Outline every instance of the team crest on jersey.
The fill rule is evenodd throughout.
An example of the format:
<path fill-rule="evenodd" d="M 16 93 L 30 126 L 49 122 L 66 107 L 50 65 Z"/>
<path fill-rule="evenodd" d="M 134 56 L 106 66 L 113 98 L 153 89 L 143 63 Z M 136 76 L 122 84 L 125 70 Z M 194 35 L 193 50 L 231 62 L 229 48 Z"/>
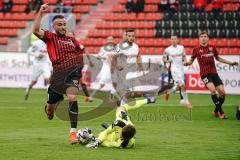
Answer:
<path fill-rule="evenodd" d="M 211 47 L 209 47 L 209 54 L 213 54 L 213 48 Z"/>

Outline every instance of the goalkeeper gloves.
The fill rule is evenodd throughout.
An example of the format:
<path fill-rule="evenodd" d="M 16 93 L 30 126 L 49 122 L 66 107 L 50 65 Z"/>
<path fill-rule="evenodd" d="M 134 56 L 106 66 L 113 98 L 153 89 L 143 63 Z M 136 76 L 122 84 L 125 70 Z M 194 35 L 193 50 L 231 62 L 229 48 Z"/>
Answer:
<path fill-rule="evenodd" d="M 100 139 L 99 141 L 96 137 L 95 142 L 90 143 L 85 146 L 88 148 L 98 148 L 98 147 L 100 144 Z"/>

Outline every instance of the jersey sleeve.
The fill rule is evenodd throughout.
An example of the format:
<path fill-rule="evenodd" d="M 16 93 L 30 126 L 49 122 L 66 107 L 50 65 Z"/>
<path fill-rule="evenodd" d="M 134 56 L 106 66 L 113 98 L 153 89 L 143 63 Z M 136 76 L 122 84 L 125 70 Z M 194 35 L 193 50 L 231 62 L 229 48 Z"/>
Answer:
<path fill-rule="evenodd" d="M 136 49 L 136 53 L 134 54 L 139 55 L 139 46 L 137 44 Z"/>
<path fill-rule="evenodd" d="M 103 57 L 104 54 L 103 49 L 102 47 L 98 53 L 98 56 Z"/>
<path fill-rule="evenodd" d="M 100 133 L 98 137 L 98 138 L 101 142 L 105 142 L 103 141 L 106 140 L 108 135 L 112 133 L 113 131 L 114 133 L 114 129 L 112 125 L 110 126 L 105 130 Z"/>
<path fill-rule="evenodd" d="M 219 55 L 219 52 L 216 47 L 213 47 L 213 52 L 215 57 Z"/>
<path fill-rule="evenodd" d="M 46 30 L 45 32 L 44 30 L 44 35 L 42 39 L 40 40 L 43 40 L 46 44 L 51 38 L 52 40 L 53 34 L 52 32 L 51 32 Z"/>
<path fill-rule="evenodd" d="M 182 48 L 182 56 L 185 56 L 186 54 L 186 52 L 184 46 Z"/>
<path fill-rule="evenodd" d="M 163 55 L 168 56 L 169 56 L 168 50 L 166 48 L 163 53 Z"/>
<path fill-rule="evenodd" d="M 194 61 L 197 56 L 197 50 L 198 49 L 194 48 L 192 53 L 191 60 L 192 61 Z"/>

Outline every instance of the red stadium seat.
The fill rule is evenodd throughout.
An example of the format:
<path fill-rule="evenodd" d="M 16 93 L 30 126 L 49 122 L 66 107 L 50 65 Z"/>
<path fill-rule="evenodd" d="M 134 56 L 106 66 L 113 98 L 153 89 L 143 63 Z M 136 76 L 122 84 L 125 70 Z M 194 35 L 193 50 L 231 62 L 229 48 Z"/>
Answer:
<path fill-rule="evenodd" d="M 228 39 L 226 38 L 221 38 L 223 39 L 218 39 L 217 42 L 217 46 L 222 47 L 228 47 Z"/>
<path fill-rule="evenodd" d="M 154 22 L 145 22 L 145 27 L 149 29 L 151 29 L 155 27 L 154 24 Z"/>
<path fill-rule="evenodd" d="M 230 39 L 230 41 L 229 46 L 232 47 L 239 47 L 240 43 L 239 44 L 239 39 L 237 38 L 234 38 Z"/>
<path fill-rule="evenodd" d="M 137 20 L 145 20 L 145 14 L 143 13 L 139 13 L 137 17 Z"/>
<path fill-rule="evenodd" d="M 57 2 L 57 0 L 43 0 L 44 3 L 52 4 L 56 4 Z"/>
<path fill-rule="evenodd" d="M 94 37 L 94 30 L 89 30 L 88 33 L 89 38 L 90 37 Z"/>
<path fill-rule="evenodd" d="M 146 39 L 145 44 L 145 46 L 150 47 L 151 47 L 155 46 L 155 42 L 153 38 L 148 38 L 150 39 Z"/>
<path fill-rule="evenodd" d="M 155 17 L 156 15 L 152 13 L 147 13 L 145 17 L 146 20 L 155 20 Z"/>
<path fill-rule="evenodd" d="M 8 43 L 8 38 L 6 37 L 0 37 L 0 45 L 7 45 Z"/>
<path fill-rule="evenodd" d="M 185 48 L 185 51 L 187 55 L 191 55 L 192 53 L 192 48 L 187 48 L 189 47 Z"/>
<path fill-rule="evenodd" d="M 143 38 L 138 38 L 136 43 L 137 43 L 140 47 L 145 46 L 145 39 Z"/>
<path fill-rule="evenodd" d="M 158 46 L 163 46 L 163 39 L 159 38 L 157 39 L 155 39 L 155 45 Z"/>
<path fill-rule="evenodd" d="M 181 40 L 181 44 L 185 47 L 191 47 L 192 46 L 191 41 L 191 39 L 187 38 L 185 38 Z"/>
<path fill-rule="evenodd" d="M 218 39 L 214 38 L 210 40 L 210 44 L 216 46 L 217 44 L 217 40 Z"/>
<path fill-rule="evenodd" d="M 86 47 L 87 52 L 91 54 L 95 53 L 94 52 L 94 47 Z"/>
<path fill-rule="evenodd" d="M 154 20 L 162 20 L 163 18 L 163 14 L 161 13 L 155 13 Z"/>
<path fill-rule="evenodd" d="M 220 52 L 220 54 L 226 55 L 229 54 L 229 49 L 227 48 L 222 48 Z"/>
<path fill-rule="evenodd" d="M 79 13 L 76 13 L 75 16 L 76 16 L 76 20 L 79 21 L 81 20 L 81 16 L 83 16 Z"/>
<path fill-rule="evenodd" d="M 163 54 L 164 50 L 165 49 L 161 47 L 157 47 L 159 48 L 156 48 L 156 54 L 161 55 Z"/>
<path fill-rule="evenodd" d="M 207 4 L 205 8 L 206 13 L 207 12 L 211 12 L 212 10 L 212 4 Z"/>
<path fill-rule="evenodd" d="M 164 47 L 171 45 L 171 41 L 170 38 L 165 38 L 161 40 L 163 40 L 163 44 L 162 42 L 163 46 L 166 46 Z"/>
<path fill-rule="evenodd" d="M 95 42 L 93 44 L 96 46 L 102 46 L 103 44 L 103 39 L 102 38 L 98 38 L 93 40 Z"/>
<path fill-rule="evenodd" d="M 229 54 L 239 55 L 240 53 L 240 49 L 238 48 L 229 48 Z"/>
<path fill-rule="evenodd" d="M 149 47 L 148 49 L 148 53 L 146 54 L 156 54 L 155 49 L 154 47 Z"/>
<path fill-rule="evenodd" d="M 127 0 L 120 0 L 121 5 L 122 4 L 126 4 Z"/>
<path fill-rule="evenodd" d="M 28 2 L 28 0 L 13 0 L 13 4 L 27 4 Z"/>
<path fill-rule="evenodd" d="M 140 54 L 146 54 L 147 52 L 147 48 L 145 47 L 140 47 Z"/>
<path fill-rule="evenodd" d="M 192 39 L 191 44 L 192 47 L 198 46 L 199 44 L 199 40 L 197 38 L 193 38 L 195 39 Z"/>
<path fill-rule="evenodd" d="M 154 37 L 154 34 L 155 36 L 154 30 L 146 30 L 147 32 L 146 31 L 145 37 Z"/>
<path fill-rule="evenodd" d="M 145 22 L 141 21 L 137 21 L 136 23 L 136 27 L 137 29 L 141 29 L 145 28 Z"/>

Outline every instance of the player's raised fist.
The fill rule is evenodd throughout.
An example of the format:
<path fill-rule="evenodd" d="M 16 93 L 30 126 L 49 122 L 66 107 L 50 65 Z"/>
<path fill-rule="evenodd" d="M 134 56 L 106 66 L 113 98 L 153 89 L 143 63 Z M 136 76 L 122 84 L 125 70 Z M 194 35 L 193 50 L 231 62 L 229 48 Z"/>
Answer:
<path fill-rule="evenodd" d="M 41 13 L 46 13 L 50 11 L 50 8 L 46 2 L 45 4 L 41 5 L 41 7 L 39 11 Z"/>

